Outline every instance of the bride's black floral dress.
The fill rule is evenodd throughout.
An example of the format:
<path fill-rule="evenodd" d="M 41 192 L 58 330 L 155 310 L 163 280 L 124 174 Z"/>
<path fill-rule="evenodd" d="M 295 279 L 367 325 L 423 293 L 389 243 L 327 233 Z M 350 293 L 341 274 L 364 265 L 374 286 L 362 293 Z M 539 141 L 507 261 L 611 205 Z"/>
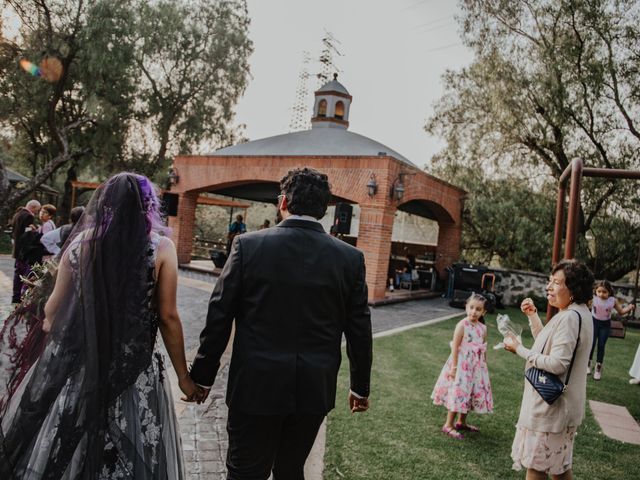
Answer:
<path fill-rule="evenodd" d="M 136 382 L 121 394 L 109 411 L 110 428 L 106 431 L 105 442 L 105 462 L 99 479 L 147 479 L 166 478 L 171 480 L 185 478 L 181 442 L 168 379 L 166 375 L 163 355 L 159 351 L 156 341 L 151 363 L 147 369 L 137 378 Z M 157 247 L 159 236 L 153 234 L 148 256 L 149 260 L 148 279 L 148 291 L 145 310 L 149 314 L 151 327 L 157 332 L 158 324 L 158 316 L 153 304 L 155 288 L 155 264 Z M 132 454 L 140 458 L 141 462 L 132 462 L 131 458 Z M 141 471 L 135 471 L 134 464 L 145 468 Z"/>
<path fill-rule="evenodd" d="M 146 293 L 136 315 L 129 314 L 146 329 L 148 351 L 144 356 L 134 350 L 141 342 L 118 346 L 123 357 L 116 362 L 120 372 L 108 374 L 122 384 L 108 401 L 92 401 L 91 389 L 95 389 L 88 380 L 92 365 L 90 355 L 77 354 L 79 367 L 73 369 L 68 361 L 60 367 L 69 371 L 53 394 L 45 388 L 37 389 L 39 381 L 46 385 L 47 376 L 55 377 L 54 369 L 38 367 L 43 361 L 55 366 L 58 357 L 64 357 L 60 346 L 69 343 L 49 341 L 39 359 L 20 383 L 0 420 L 5 437 L 0 436 L 0 461 L 11 463 L 11 470 L 0 468 L 1 478 L 7 471 L 10 479 L 75 479 L 182 480 L 185 476 L 181 442 L 163 355 L 158 351 L 157 338 L 159 319 L 154 303 L 156 254 L 160 237 L 152 232 L 145 262 Z M 79 242 L 69 247 L 68 260 L 74 274 L 73 287 L 77 296 L 88 295 L 82 291 L 84 281 L 78 273 L 82 271 Z M 48 398 L 46 408 L 39 404 L 33 409 L 45 412 L 36 426 L 30 425 L 29 409 L 33 403 L 22 397 L 37 395 Z M 23 432 L 28 438 L 20 438 L 20 422 L 32 431 Z M 121 380 L 127 375 L 121 371 L 130 367 L 133 374 L 128 381 Z M 93 419 L 87 412 L 103 412 L 103 418 Z M 90 343 L 86 339 L 83 348 L 90 349 Z"/>

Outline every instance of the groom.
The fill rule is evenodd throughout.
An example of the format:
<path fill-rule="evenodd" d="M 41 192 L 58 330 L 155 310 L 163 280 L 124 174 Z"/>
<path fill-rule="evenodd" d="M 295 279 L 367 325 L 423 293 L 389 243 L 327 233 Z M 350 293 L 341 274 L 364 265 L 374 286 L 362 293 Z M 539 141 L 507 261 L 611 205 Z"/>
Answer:
<path fill-rule="evenodd" d="M 327 234 L 318 220 L 324 216 L 331 197 L 327 176 L 309 168 L 291 170 L 281 181 L 277 205 L 283 220 L 277 227 L 237 236 L 233 241 L 231 253 L 213 291 L 199 349 L 190 374 L 196 383 L 207 388 L 212 386 L 235 319 L 235 332 L 227 390 L 229 448 L 226 459 L 229 480 L 267 479 L 273 469 L 274 480 L 304 480 L 304 464 L 324 417 L 335 405 L 337 375 L 341 359 L 341 340 L 344 332 L 350 365 L 351 386 L 348 401 L 352 412 L 362 412 L 368 409 L 369 384 L 372 358 L 372 339 L 363 253 L 353 247 Z"/>

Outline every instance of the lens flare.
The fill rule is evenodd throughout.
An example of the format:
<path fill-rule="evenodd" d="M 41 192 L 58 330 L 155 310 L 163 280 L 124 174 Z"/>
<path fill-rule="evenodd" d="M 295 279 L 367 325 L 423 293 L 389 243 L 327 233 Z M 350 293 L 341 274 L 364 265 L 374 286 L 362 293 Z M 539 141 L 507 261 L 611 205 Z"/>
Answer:
<path fill-rule="evenodd" d="M 45 57 L 40 63 L 39 67 L 41 72 L 41 75 L 43 79 L 49 82 L 55 82 L 59 80 L 62 76 L 63 68 L 61 61 L 55 57 Z"/>
<path fill-rule="evenodd" d="M 42 73 L 41 71 L 36 65 L 29 61 L 25 59 L 21 59 L 20 61 L 20 65 L 22 69 L 29 73 L 33 76 L 40 77 Z"/>
<path fill-rule="evenodd" d="M 41 61 L 39 66 L 25 59 L 21 59 L 19 63 L 22 69 L 33 76 L 42 78 L 44 80 L 52 83 L 57 81 L 62 77 L 63 67 L 61 61 L 55 57 L 46 57 Z"/>

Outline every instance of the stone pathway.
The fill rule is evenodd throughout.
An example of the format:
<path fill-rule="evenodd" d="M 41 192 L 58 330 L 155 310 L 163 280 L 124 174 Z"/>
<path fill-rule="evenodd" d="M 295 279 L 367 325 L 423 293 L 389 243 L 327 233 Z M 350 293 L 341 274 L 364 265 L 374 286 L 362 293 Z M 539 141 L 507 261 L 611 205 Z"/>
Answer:
<path fill-rule="evenodd" d="M 603 433 L 610 438 L 623 442 L 640 445 L 640 426 L 631 415 L 628 411 L 626 407 L 592 400 L 589 400 L 589 405 Z"/>
<path fill-rule="evenodd" d="M 11 267 L 10 274 L 11 276 L 7 275 L 4 271 L 0 270 L 0 292 L 3 292 L 0 298 L 0 321 L 4 319 L 8 315 L 12 308 L 11 303 L 11 299 L 13 288 L 13 264 L 12 259 L 8 256 L 5 257 L 8 259 Z"/>

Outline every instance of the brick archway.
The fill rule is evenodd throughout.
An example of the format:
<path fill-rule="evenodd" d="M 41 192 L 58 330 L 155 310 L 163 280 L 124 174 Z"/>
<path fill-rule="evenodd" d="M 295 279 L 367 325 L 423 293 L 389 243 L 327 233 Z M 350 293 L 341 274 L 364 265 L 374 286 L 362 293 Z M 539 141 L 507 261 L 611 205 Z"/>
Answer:
<path fill-rule="evenodd" d="M 277 194 L 277 185 L 282 177 L 292 169 L 307 166 L 328 174 L 334 196 L 348 202 L 360 205 L 361 211 L 357 246 L 365 255 L 370 301 L 383 300 L 386 291 L 393 222 L 396 209 L 415 201 L 424 203 L 439 223 L 439 234 L 436 258 L 436 268 L 440 275 L 444 275 L 444 269 L 458 258 L 460 249 L 462 204 L 465 192 L 395 158 L 387 155 L 371 156 L 246 156 L 214 155 L 210 156 L 178 156 L 173 160 L 179 176 L 179 181 L 171 190 L 179 195 L 178 215 L 169 219 L 181 264 L 190 262 L 197 196 L 204 192 L 223 192 L 249 184 L 262 184 L 276 186 L 274 198 Z M 393 187 L 400 177 L 405 186 L 405 196 L 399 201 L 392 195 Z M 374 196 L 369 196 L 366 187 L 371 175 L 375 174 L 378 190 Z"/>

